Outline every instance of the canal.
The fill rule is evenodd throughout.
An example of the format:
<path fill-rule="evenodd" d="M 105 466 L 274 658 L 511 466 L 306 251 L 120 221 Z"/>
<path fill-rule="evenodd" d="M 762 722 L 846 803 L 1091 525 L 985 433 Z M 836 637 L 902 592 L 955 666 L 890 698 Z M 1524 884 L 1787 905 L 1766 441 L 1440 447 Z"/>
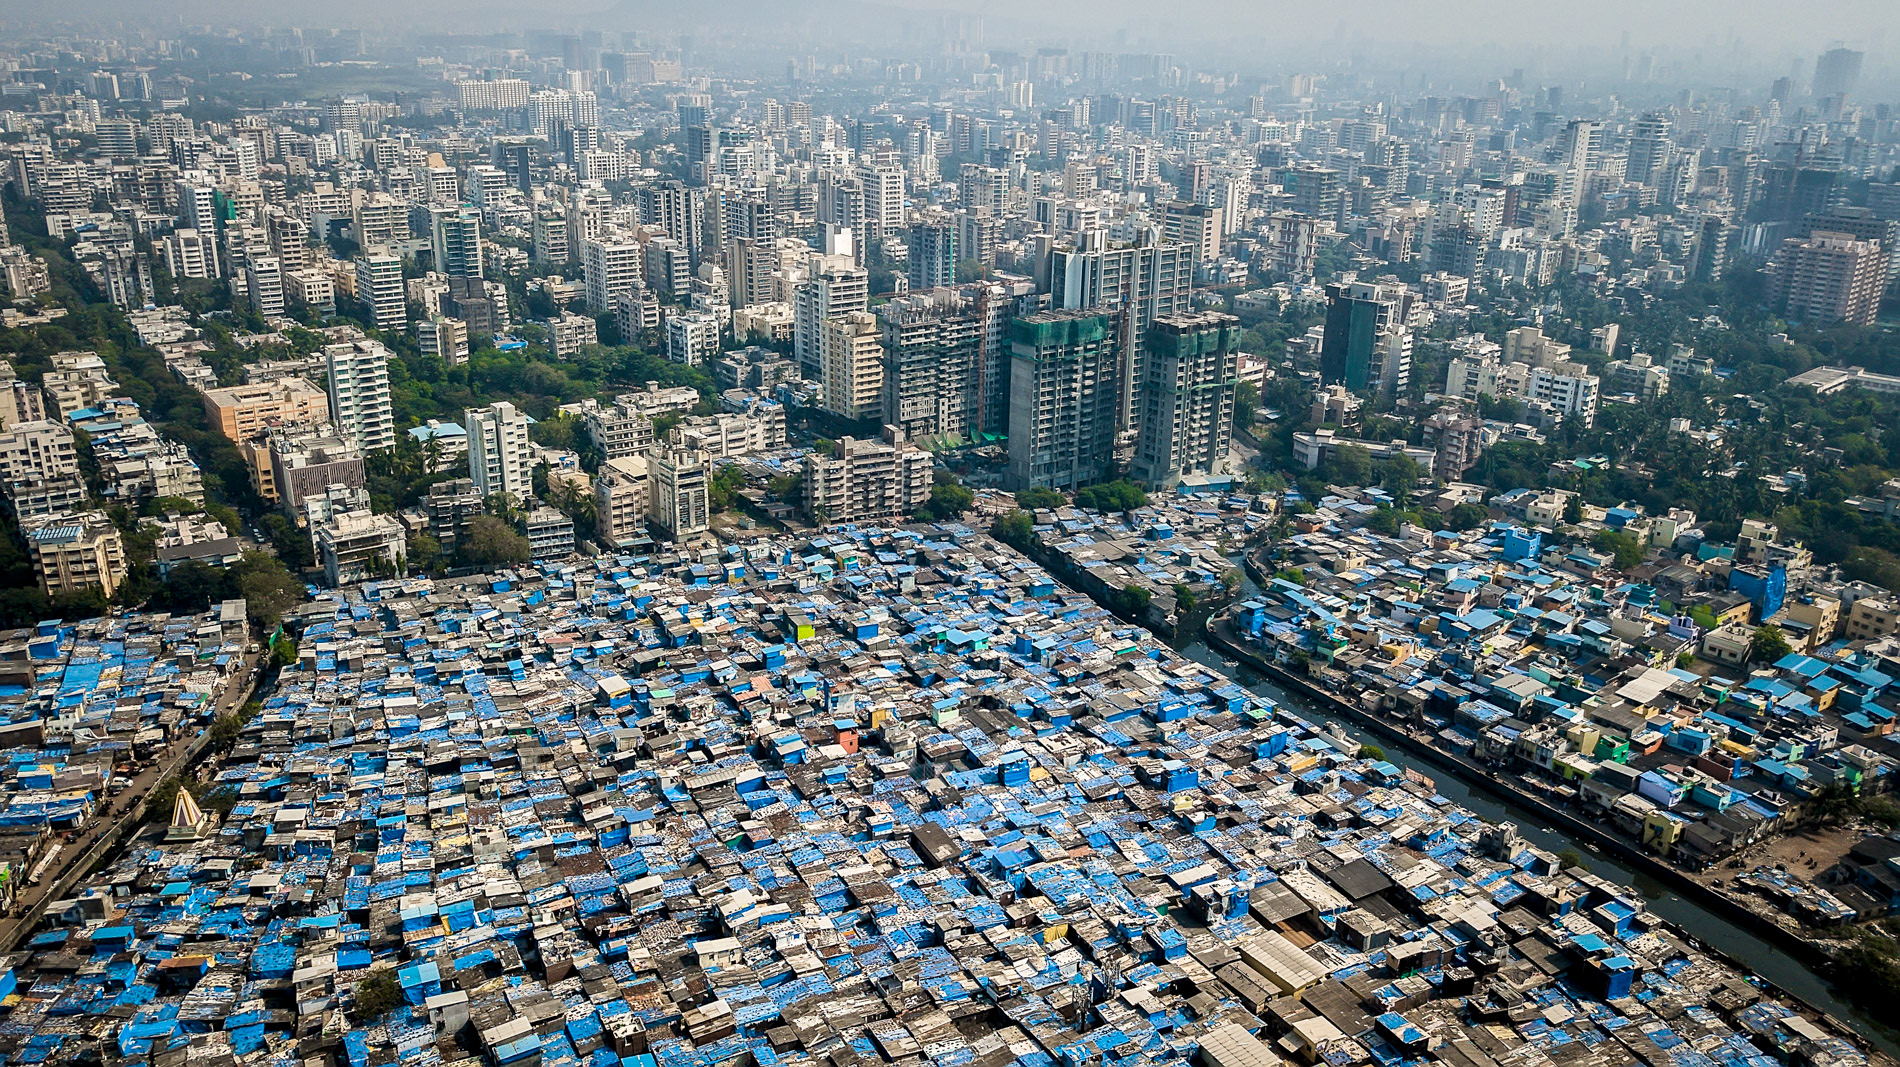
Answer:
<path fill-rule="evenodd" d="M 1642 896 L 1651 912 L 1753 970 L 1763 978 L 1853 1026 L 1882 1052 L 1900 1059 L 1900 1032 L 1892 1020 L 1880 1019 L 1837 995 L 1828 981 L 1773 944 L 1672 891 L 1654 879 L 1562 833 L 1541 825 L 1537 815 L 1485 792 L 1475 790 L 1437 766 L 1419 765 L 1417 769 L 1432 779 L 1441 795 L 1489 820 L 1514 822 L 1523 838 L 1548 851 L 1575 851 L 1593 872 L 1631 887 Z M 1289 707 L 1315 723 L 1333 722 L 1364 743 L 1369 743 L 1354 724 L 1327 713 L 1242 665 L 1231 666 L 1208 646 L 1199 632 L 1190 633 L 1192 640 L 1177 646 L 1184 655 L 1226 674 L 1244 686 Z M 1378 743 L 1389 761 L 1401 767 L 1420 763 L 1416 750 L 1381 739 Z M 1240 589 L 1240 600 L 1259 590 L 1249 578 Z"/>

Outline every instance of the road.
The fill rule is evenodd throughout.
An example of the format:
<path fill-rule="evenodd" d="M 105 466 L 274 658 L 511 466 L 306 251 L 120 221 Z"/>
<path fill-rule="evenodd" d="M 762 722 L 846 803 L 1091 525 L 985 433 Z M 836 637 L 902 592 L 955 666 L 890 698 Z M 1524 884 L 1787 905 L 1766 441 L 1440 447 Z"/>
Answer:
<path fill-rule="evenodd" d="M 164 777 L 189 767 L 201 754 L 208 740 L 207 725 L 188 737 L 180 736 L 172 738 L 150 767 L 139 773 L 118 797 L 106 797 L 98 814 L 70 841 L 63 844 L 51 870 L 41 872 L 39 885 L 25 887 L 15 900 L 15 907 L 0 924 L 0 952 L 11 952 L 38 924 L 40 910 L 46 903 L 69 894 L 76 879 L 109 857 L 143 818 L 143 801 Z M 245 671 L 218 701 L 212 719 L 239 707 L 255 690 L 258 679 L 257 669 L 263 653 L 246 653 Z"/>

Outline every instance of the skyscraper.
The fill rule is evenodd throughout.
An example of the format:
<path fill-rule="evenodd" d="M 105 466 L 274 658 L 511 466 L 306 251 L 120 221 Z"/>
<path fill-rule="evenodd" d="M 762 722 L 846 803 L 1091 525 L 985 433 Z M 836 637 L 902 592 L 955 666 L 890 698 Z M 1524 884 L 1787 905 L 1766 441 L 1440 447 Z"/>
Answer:
<path fill-rule="evenodd" d="M 1391 394 L 1403 391 L 1408 384 L 1413 338 L 1405 319 L 1414 295 L 1404 287 L 1360 282 L 1329 284 L 1326 288 L 1328 305 L 1320 356 L 1321 384 L 1340 384 L 1356 392 L 1380 392 Z"/>
<path fill-rule="evenodd" d="M 325 346 L 330 414 L 340 434 L 365 453 L 395 447 L 395 434 L 387 368 L 388 352 L 380 343 L 368 339 Z"/>
<path fill-rule="evenodd" d="M 1214 312 L 1194 312 L 1156 318 L 1150 330 L 1146 383 L 1142 392 L 1144 408 L 1132 472 L 1136 480 L 1156 489 L 1175 485 L 1187 474 L 1210 474 L 1224 468 L 1228 460 L 1234 405 L 1236 350 L 1241 325 L 1236 317 Z"/>
<path fill-rule="evenodd" d="M 483 499 L 504 492 L 513 504 L 524 503 L 532 494 L 533 455 L 529 435 L 530 418 L 509 402 L 501 401 L 482 408 L 466 408 L 464 423 L 466 435 L 470 476 Z"/>
<path fill-rule="evenodd" d="M 1861 71 L 1864 53 L 1842 47 L 1835 47 L 1819 56 L 1816 61 L 1813 83 L 1814 96 L 1823 97 L 1851 93 L 1857 84 Z"/>
<path fill-rule="evenodd" d="M 583 241 L 581 245 L 582 267 L 588 308 L 597 313 L 614 310 L 616 297 L 643 286 L 644 258 L 642 245 L 623 235 L 616 234 Z"/>
<path fill-rule="evenodd" d="M 688 538 L 708 530 L 710 522 L 709 485 L 711 460 L 705 452 L 663 448 L 648 461 L 649 481 L 649 526 L 654 533 L 675 540 Z"/>
<path fill-rule="evenodd" d="M 882 422 L 902 429 L 911 439 L 939 436 L 970 440 L 977 429 L 981 399 L 983 348 L 986 340 L 985 311 L 979 288 L 917 290 L 879 306 L 877 313 L 882 325 L 883 389 Z"/>
<path fill-rule="evenodd" d="M 401 257 L 386 247 L 378 246 L 363 249 L 355 260 L 355 274 L 358 300 L 366 309 L 374 325 L 380 329 L 401 329 L 407 324 L 407 308 Z"/>
<path fill-rule="evenodd" d="M 868 272 L 844 257 L 826 257 L 813 263 L 810 277 L 796 287 L 794 294 L 794 352 L 800 367 L 813 377 L 820 373 L 823 320 L 868 308 Z"/>
<path fill-rule="evenodd" d="M 1625 163 L 1625 180 L 1646 185 L 1654 185 L 1669 158 L 1671 121 L 1666 113 L 1651 110 L 1638 120 L 1631 134 Z"/>
<path fill-rule="evenodd" d="M 1121 397 L 1118 376 L 1123 363 L 1118 322 L 1113 314 L 1070 310 L 1041 313 L 1017 319 L 1010 327 L 1009 463 L 1005 482 L 1013 489 L 1044 487 L 1072 489 L 1102 480 L 1112 468 Z"/>
<path fill-rule="evenodd" d="M 469 208 L 431 211 L 433 257 L 436 270 L 452 277 L 483 277 L 482 246 L 479 214 Z"/>
<path fill-rule="evenodd" d="M 858 310 L 822 320 L 821 367 L 822 407 L 844 418 L 857 419 L 873 417 L 881 408 L 883 385 L 883 362 L 878 318 L 868 311 Z"/>
<path fill-rule="evenodd" d="M 1146 330 L 1156 317 L 1189 310 L 1196 250 L 1188 244 L 1163 242 L 1159 234 L 1150 228 L 1138 245 L 1109 248 L 1106 231 L 1097 230 L 1084 234 L 1079 248 L 1057 248 L 1050 253 L 1048 284 L 1052 307 L 1067 310 L 1091 310 L 1116 315 L 1117 354 L 1122 363 L 1116 375 L 1119 386 L 1117 417 L 1122 427 L 1132 429 L 1139 416 L 1136 403 L 1138 389 L 1144 375 L 1143 358 Z"/>
<path fill-rule="evenodd" d="M 952 218 L 940 217 L 915 221 L 909 228 L 908 270 L 909 286 L 913 291 L 954 285 L 957 254 L 955 237 L 956 225 Z"/>

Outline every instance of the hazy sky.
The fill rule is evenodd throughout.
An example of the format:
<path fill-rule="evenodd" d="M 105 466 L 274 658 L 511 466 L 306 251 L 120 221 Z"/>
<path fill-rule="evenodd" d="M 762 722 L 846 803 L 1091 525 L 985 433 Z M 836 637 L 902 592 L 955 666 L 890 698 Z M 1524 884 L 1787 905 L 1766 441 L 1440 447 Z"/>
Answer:
<path fill-rule="evenodd" d="M 1757 56 L 1810 55 L 1837 39 L 1869 51 L 1869 66 L 1881 65 L 1889 33 L 1900 33 L 1900 0 L 1353 0 L 1347 3 L 1268 0 L 888 0 L 474 0 L 162 0 L 0 0 L 0 19 L 45 22 L 68 13 L 95 18 L 133 17 L 149 21 L 172 17 L 383 27 L 397 21 L 462 32 L 530 26 L 623 29 L 696 23 L 706 37 L 718 37 L 723 12 L 755 27 L 767 20 L 832 26 L 848 40 L 881 9 L 981 13 L 992 26 L 990 47 L 1009 47 L 1017 29 L 1051 37 L 1071 32 L 1079 45 L 1097 45 L 1125 34 L 1128 47 L 1165 47 L 1165 40 L 1216 40 L 1231 49 L 1273 52 L 1299 43 L 1373 41 L 1383 50 L 1417 45 L 1438 49 L 1491 45 L 1556 50 L 1617 46 L 1627 32 L 1633 46 L 1745 52 Z"/>

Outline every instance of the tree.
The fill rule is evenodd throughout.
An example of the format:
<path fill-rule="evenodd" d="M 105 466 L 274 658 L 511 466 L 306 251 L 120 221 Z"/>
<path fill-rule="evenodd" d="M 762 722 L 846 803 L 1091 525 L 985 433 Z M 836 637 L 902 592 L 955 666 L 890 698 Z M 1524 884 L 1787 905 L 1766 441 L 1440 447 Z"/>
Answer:
<path fill-rule="evenodd" d="M 1024 551 L 1035 540 L 1034 519 L 1026 512 L 1019 509 L 997 518 L 991 532 L 999 541 Z"/>
<path fill-rule="evenodd" d="M 1574 849 L 1564 849 L 1557 853 L 1557 865 L 1559 870 L 1580 869 L 1585 867 L 1584 857 Z"/>
<path fill-rule="evenodd" d="M 243 533 L 244 525 L 236 509 L 225 504 L 213 502 L 206 505 L 205 512 L 223 526 L 229 535 L 235 537 Z"/>
<path fill-rule="evenodd" d="M 419 533 L 408 538 L 406 544 L 406 556 L 412 569 L 425 574 L 440 569 L 445 557 L 440 542 L 430 534 Z"/>
<path fill-rule="evenodd" d="M 1244 574 L 1239 567 L 1230 567 L 1223 571 L 1220 580 L 1224 590 L 1230 594 L 1240 586 L 1244 579 Z"/>
<path fill-rule="evenodd" d="M 1580 497 L 1576 495 L 1570 495 L 1566 501 L 1563 513 L 1563 521 L 1567 524 L 1573 524 L 1580 523 L 1583 519 L 1582 505 Z"/>
<path fill-rule="evenodd" d="M 1066 505 L 1067 501 L 1061 492 L 1047 487 L 1031 487 L 1015 493 L 1018 506 L 1029 511 L 1058 508 Z"/>
<path fill-rule="evenodd" d="M 492 515 L 480 515 L 472 518 L 465 534 L 458 542 L 458 550 L 464 565 L 487 568 L 517 565 L 527 562 L 531 554 L 531 547 L 526 537 L 521 535 L 510 525 Z"/>
<path fill-rule="evenodd" d="M 1484 524 L 1489 518 L 1489 511 L 1480 504 L 1467 502 L 1456 505 L 1444 518 L 1447 528 L 1457 531 L 1471 530 Z"/>
<path fill-rule="evenodd" d="M 933 487 L 927 502 L 918 512 L 919 517 L 929 519 L 950 519 L 961 515 L 974 506 L 974 494 L 968 489 L 958 484 L 940 484 Z"/>
<path fill-rule="evenodd" d="M 1086 486 L 1076 493 L 1076 505 L 1104 512 L 1117 511 L 1128 512 L 1147 505 L 1147 494 L 1138 485 L 1123 479 Z"/>
<path fill-rule="evenodd" d="M 296 642 L 286 636 L 280 635 L 272 642 L 270 649 L 271 663 L 275 666 L 281 668 L 291 666 L 297 663 L 299 652 Z"/>
<path fill-rule="evenodd" d="M 1235 390 L 1234 409 L 1234 424 L 1236 428 L 1247 429 L 1253 426 L 1258 411 L 1259 399 L 1259 387 L 1252 381 L 1243 381 L 1238 383 Z"/>
<path fill-rule="evenodd" d="M 1387 758 L 1384 750 L 1378 745 L 1363 742 L 1358 751 L 1358 758 L 1378 762 L 1383 761 Z"/>
<path fill-rule="evenodd" d="M 145 802 L 144 818 L 148 822 L 167 822 L 171 819 L 178 792 L 186 787 L 177 774 L 167 776 L 154 785 Z"/>
<path fill-rule="evenodd" d="M 569 451 L 576 450 L 578 440 L 583 436 L 581 429 L 581 420 L 564 411 L 551 418 L 538 420 L 530 428 L 530 437 L 533 442 L 552 448 Z"/>
<path fill-rule="evenodd" d="M 1397 536 L 1401 534 L 1403 526 L 1403 520 L 1399 512 L 1388 506 L 1382 505 L 1375 509 L 1366 524 L 1369 530 L 1387 536 Z"/>
<path fill-rule="evenodd" d="M 1332 457 L 1326 464 L 1327 480 L 1335 484 L 1346 486 L 1364 486 L 1372 480 L 1373 466 L 1370 453 L 1365 447 L 1355 444 L 1341 444 L 1336 448 Z"/>
<path fill-rule="evenodd" d="M 1152 600 L 1152 593 L 1145 587 L 1130 585 L 1122 588 L 1115 597 L 1116 607 L 1124 616 L 1138 620 L 1145 616 Z"/>
<path fill-rule="evenodd" d="M 1173 587 L 1178 613 L 1183 616 L 1194 611 L 1198 603 L 1198 597 L 1190 586 L 1182 583 L 1177 583 Z"/>
<path fill-rule="evenodd" d="M 1613 565 L 1619 570 L 1626 571 L 1640 565 L 1644 558 L 1644 550 L 1634 537 L 1620 531 L 1602 530 L 1594 536 L 1591 543 L 1593 548 L 1611 556 Z"/>
<path fill-rule="evenodd" d="M 1749 648 L 1749 657 L 1751 661 L 1773 663 L 1788 655 L 1793 651 L 1778 625 L 1767 624 L 1758 627 L 1752 635 Z"/>
<path fill-rule="evenodd" d="M 367 1024 L 383 1017 L 402 1003 L 402 991 L 392 968 L 384 967 L 372 971 L 357 982 L 352 990 L 352 1016 L 359 1024 Z"/>
<path fill-rule="evenodd" d="M 245 553 L 233 569 L 237 576 L 237 590 L 246 602 L 247 613 L 260 628 L 274 627 L 281 619 L 284 612 L 308 598 L 308 588 L 289 571 L 281 559 L 269 552 L 254 551 Z"/>
<path fill-rule="evenodd" d="M 235 713 L 226 713 L 215 718 L 210 727 L 210 744 L 219 751 L 228 751 L 240 736 L 245 725 L 244 721 Z"/>
<path fill-rule="evenodd" d="M 737 464 L 728 464 L 716 470 L 709 484 L 709 499 L 714 511 L 730 511 L 739 509 L 741 498 L 739 492 L 747 486 L 744 470 Z"/>

